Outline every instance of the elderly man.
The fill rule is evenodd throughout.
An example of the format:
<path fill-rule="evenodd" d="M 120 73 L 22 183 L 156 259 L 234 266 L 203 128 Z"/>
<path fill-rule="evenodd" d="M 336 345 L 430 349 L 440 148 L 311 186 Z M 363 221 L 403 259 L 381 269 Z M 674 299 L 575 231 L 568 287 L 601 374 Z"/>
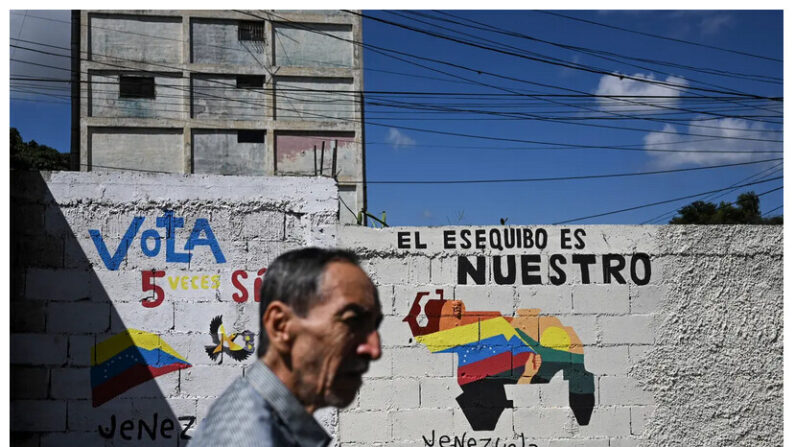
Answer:
<path fill-rule="evenodd" d="M 245 371 L 245 375 L 235 381 L 213 405 L 189 446 L 326 446 L 331 439 L 311 415 L 316 409 L 328 406 L 345 407 L 352 402 L 370 362 L 381 357 L 380 339 L 377 329 L 382 319 L 381 307 L 374 284 L 359 266 L 356 256 L 349 251 L 306 248 L 282 254 L 269 266 L 261 288 L 259 359 Z"/>

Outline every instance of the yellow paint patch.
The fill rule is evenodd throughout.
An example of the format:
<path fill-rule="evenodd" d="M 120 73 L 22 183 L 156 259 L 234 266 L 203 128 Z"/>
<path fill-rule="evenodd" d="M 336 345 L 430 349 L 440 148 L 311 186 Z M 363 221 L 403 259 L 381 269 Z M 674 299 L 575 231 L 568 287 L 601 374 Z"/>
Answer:
<path fill-rule="evenodd" d="M 553 349 L 565 351 L 569 351 L 571 344 L 571 340 L 567 332 L 563 329 L 559 327 L 547 327 L 541 335 L 540 344 L 543 346 Z"/>
<path fill-rule="evenodd" d="M 514 329 L 503 316 L 482 321 L 421 336 L 416 336 L 416 341 L 425 344 L 431 352 L 438 352 L 456 346 L 477 342 L 477 341 L 499 335 L 504 335 L 508 341 L 517 334 Z"/>
<path fill-rule="evenodd" d="M 129 329 L 97 344 L 92 348 L 91 359 L 91 365 L 94 366 L 101 364 L 122 351 L 132 346 L 136 346 L 140 348 L 148 350 L 159 349 L 179 359 L 187 362 L 187 360 L 167 344 L 156 334 L 134 329 Z"/>

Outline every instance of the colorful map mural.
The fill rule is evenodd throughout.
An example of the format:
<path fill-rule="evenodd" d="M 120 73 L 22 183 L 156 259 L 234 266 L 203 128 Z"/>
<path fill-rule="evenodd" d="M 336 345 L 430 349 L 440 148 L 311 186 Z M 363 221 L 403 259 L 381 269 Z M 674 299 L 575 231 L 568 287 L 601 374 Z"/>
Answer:
<path fill-rule="evenodd" d="M 129 329 L 93 346 L 91 354 L 91 381 L 93 406 L 97 407 L 132 388 L 158 376 L 191 366 L 186 359 L 166 343 L 156 334 L 134 329 Z"/>
<path fill-rule="evenodd" d="M 584 426 L 589 423 L 594 404 L 594 375 L 585 370 L 583 345 L 572 328 L 563 325 L 557 317 L 541 316 L 539 309 L 519 309 L 515 317 L 507 317 L 498 312 L 466 311 L 463 302 L 456 300 L 444 300 L 442 289 L 437 289 L 438 299 L 428 299 L 423 309 L 419 302 L 430 293 L 419 291 L 405 319 L 417 342 L 424 344 L 433 353 L 458 353 L 457 379 L 463 393 L 456 399 L 474 430 L 493 430 L 503 410 L 514 405 L 507 397 L 503 385 L 547 383 L 561 370 L 569 385 L 569 404 L 579 424 Z M 423 310 L 427 322 L 423 327 L 418 320 Z"/>

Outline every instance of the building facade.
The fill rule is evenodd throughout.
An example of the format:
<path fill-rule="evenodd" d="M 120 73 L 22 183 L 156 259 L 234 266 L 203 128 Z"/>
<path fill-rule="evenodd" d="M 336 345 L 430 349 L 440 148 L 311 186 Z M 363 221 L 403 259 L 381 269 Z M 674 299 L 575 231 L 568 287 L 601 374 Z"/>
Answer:
<path fill-rule="evenodd" d="M 73 130 L 72 153 L 83 171 L 132 170 L 191 174 L 325 176 L 338 180 L 341 222 L 352 223 L 358 211 L 366 208 L 363 112 L 363 73 L 361 41 L 361 17 L 340 11 L 201 11 L 195 10 L 121 11 L 85 10 L 73 13 L 73 54 L 73 79 L 79 79 L 73 92 Z"/>

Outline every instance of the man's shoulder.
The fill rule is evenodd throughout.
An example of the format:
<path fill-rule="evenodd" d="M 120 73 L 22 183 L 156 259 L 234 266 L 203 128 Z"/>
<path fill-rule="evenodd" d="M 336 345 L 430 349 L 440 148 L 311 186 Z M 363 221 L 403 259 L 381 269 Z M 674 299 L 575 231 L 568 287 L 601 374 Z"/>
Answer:
<path fill-rule="evenodd" d="M 241 377 L 233 382 L 213 404 L 205 417 L 200 423 L 196 434 L 190 444 L 197 447 L 207 445 L 272 445 L 273 437 L 272 426 L 274 422 L 274 417 L 272 408 L 254 389 L 248 381 Z"/>

